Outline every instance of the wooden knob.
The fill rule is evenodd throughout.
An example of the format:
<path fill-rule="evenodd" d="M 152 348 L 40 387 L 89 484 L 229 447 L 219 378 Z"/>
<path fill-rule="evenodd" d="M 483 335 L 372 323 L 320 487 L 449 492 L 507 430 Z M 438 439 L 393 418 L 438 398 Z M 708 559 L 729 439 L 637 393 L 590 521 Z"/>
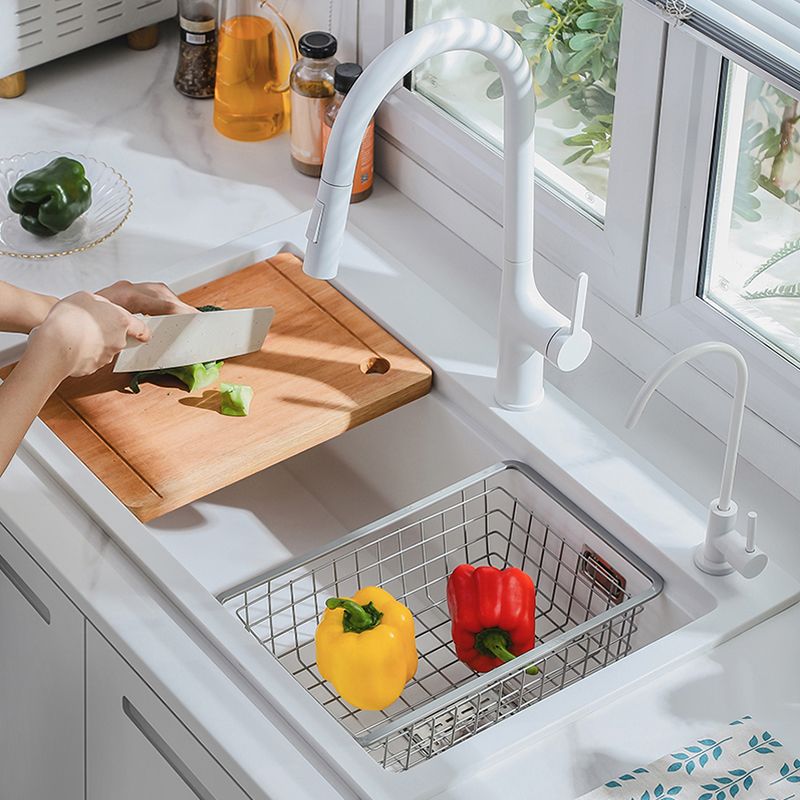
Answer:
<path fill-rule="evenodd" d="M 159 38 L 159 28 L 157 24 L 153 24 L 127 33 L 127 41 L 128 47 L 134 50 L 142 51 L 152 49 L 158 44 Z"/>
<path fill-rule="evenodd" d="M 26 75 L 25 71 L 20 71 L 7 76 L 0 78 L 0 98 L 12 99 L 21 96 L 26 90 Z"/>

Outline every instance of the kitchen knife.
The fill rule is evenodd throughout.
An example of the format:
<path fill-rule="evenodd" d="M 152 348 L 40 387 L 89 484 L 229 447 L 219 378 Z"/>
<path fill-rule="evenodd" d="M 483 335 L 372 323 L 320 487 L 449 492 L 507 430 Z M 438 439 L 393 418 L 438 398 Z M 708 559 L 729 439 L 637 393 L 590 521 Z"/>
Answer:
<path fill-rule="evenodd" d="M 135 372 L 169 368 L 224 359 L 256 351 L 262 347 L 275 312 L 272 307 L 264 307 L 159 316 L 141 316 L 150 329 L 151 337 L 148 342 L 142 343 L 131 339 L 125 349 L 120 352 L 113 368 L 113 372 Z"/>

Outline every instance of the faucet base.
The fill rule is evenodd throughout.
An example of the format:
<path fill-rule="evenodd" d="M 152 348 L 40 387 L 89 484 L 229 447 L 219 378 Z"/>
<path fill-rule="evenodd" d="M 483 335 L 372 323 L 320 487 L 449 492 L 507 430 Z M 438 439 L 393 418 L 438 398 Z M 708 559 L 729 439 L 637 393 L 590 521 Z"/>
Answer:
<path fill-rule="evenodd" d="M 544 398 L 543 392 L 535 401 L 525 404 L 519 404 L 505 403 L 495 394 L 495 400 L 500 407 L 509 411 L 522 412 L 532 410 L 540 406 Z"/>
<path fill-rule="evenodd" d="M 695 551 L 694 564 L 702 571 L 713 576 L 725 576 L 737 570 L 743 577 L 750 579 L 760 574 L 767 565 L 768 557 L 753 544 L 754 533 L 747 539 L 735 529 L 738 510 L 736 503 L 731 500 L 729 509 L 723 511 L 719 506 L 719 499 L 715 499 L 710 505 L 706 537 L 705 542 Z"/>
<path fill-rule="evenodd" d="M 495 390 L 495 399 L 500 407 L 513 411 L 524 411 L 534 409 L 542 403 L 545 394 L 544 383 L 544 356 L 528 345 L 508 342 L 506 337 L 501 334 L 499 351 L 497 375 Z"/>
<path fill-rule="evenodd" d="M 725 553 L 720 550 L 718 546 L 723 537 L 735 531 L 735 527 L 738 514 L 738 508 L 736 503 L 731 501 L 728 509 L 723 511 L 719 506 L 719 497 L 710 502 L 705 540 L 695 552 L 694 563 L 701 571 L 709 575 L 720 576 L 731 574 L 735 568 L 730 562 Z"/>
<path fill-rule="evenodd" d="M 704 573 L 715 576 L 723 576 L 731 574 L 734 572 L 733 566 L 726 562 L 717 562 L 707 559 L 705 551 L 706 547 L 705 543 L 701 543 L 696 549 L 694 555 L 694 562 L 696 567 Z"/>

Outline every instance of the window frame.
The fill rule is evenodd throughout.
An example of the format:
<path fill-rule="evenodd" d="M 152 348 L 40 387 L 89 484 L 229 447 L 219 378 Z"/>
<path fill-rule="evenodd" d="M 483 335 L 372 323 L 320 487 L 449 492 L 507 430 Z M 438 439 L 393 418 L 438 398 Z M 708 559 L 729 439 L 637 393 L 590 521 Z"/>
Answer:
<path fill-rule="evenodd" d="M 748 361 L 751 376 L 747 407 L 796 444 L 800 444 L 800 421 L 795 412 L 797 394 L 800 389 L 800 369 L 780 352 L 700 296 L 707 245 L 706 236 L 714 190 L 714 174 L 726 58 L 772 82 L 779 83 L 759 69 L 677 26 L 669 31 L 664 74 L 664 88 L 651 213 L 651 223 L 641 313 L 641 326 L 674 352 L 703 340 L 722 340 L 739 348 Z M 726 364 L 709 360 L 698 363 L 699 372 L 728 391 L 733 383 Z M 781 89 L 797 97 L 797 92 L 781 84 Z M 681 203 L 674 203 L 674 197 L 681 197 Z"/>
<path fill-rule="evenodd" d="M 728 57 L 793 95 L 797 93 L 777 79 L 657 12 L 656 7 L 631 0 L 625 4 L 620 71 L 640 53 L 650 66 L 618 84 L 618 102 L 635 99 L 637 87 L 650 86 L 654 100 L 637 131 L 650 141 L 638 157 L 647 180 L 638 180 L 638 208 L 631 211 L 628 230 L 639 230 L 628 247 L 614 240 L 613 230 L 587 229 L 580 223 L 588 221 L 536 181 L 536 229 L 537 277 L 549 300 L 567 310 L 572 299 L 572 277 L 581 270 L 589 272 L 591 289 L 587 321 L 598 345 L 642 379 L 647 377 L 669 353 L 708 339 L 727 341 L 742 350 L 751 370 L 742 455 L 789 492 L 800 497 L 800 485 L 787 466 L 800 450 L 800 420 L 794 411 L 800 385 L 800 369 L 697 295 L 712 163 L 722 60 Z M 501 157 L 428 102 L 398 84 L 378 113 L 378 133 L 389 145 L 377 148 L 379 170 L 399 189 L 495 264 L 501 264 L 500 211 Z M 711 356 L 693 364 L 663 387 L 662 392 L 704 427 L 724 439 L 728 416 L 727 398 L 733 395 L 734 376 L 725 360 Z M 381 4 L 360 2 L 359 57 L 364 65 L 406 30 L 405 0 L 389 0 Z"/>
<path fill-rule="evenodd" d="M 605 221 L 602 227 L 586 212 L 562 198 L 537 176 L 535 192 L 536 251 L 574 276 L 585 270 L 590 276 L 590 287 L 617 307 L 633 315 L 640 307 L 648 231 L 650 198 L 655 161 L 659 100 L 667 25 L 654 14 L 635 4 L 626 4 L 623 16 L 612 153 Z M 424 169 L 493 221 L 502 223 L 502 155 L 420 95 L 399 83 L 380 109 L 376 120 L 380 134 Z M 362 3 L 359 22 L 359 58 L 366 65 L 389 44 L 407 31 L 406 0 L 390 0 L 382 4 Z M 641 91 L 655 96 L 652 105 L 635 102 Z M 468 229 L 455 231 L 472 244 Z M 497 262 L 501 253 L 486 253 Z"/>

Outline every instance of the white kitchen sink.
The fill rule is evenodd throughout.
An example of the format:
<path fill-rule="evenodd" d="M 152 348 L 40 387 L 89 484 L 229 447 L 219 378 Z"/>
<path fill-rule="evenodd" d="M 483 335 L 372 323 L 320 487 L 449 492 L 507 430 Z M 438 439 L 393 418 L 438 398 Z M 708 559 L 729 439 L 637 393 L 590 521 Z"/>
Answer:
<path fill-rule="evenodd" d="M 493 401 L 495 343 L 490 333 L 365 238 L 346 235 L 339 287 L 434 368 L 434 391 L 426 397 L 144 526 L 127 511 L 42 423 L 34 425 L 25 444 L 166 596 L 244 691 L 290 726 L 319 764 L 320 760 L 359 796 L 395 800 L 427 799 L 503 759 L 524 759 L 525 748 L 557 727 L 701 652 L 707 651 L 796 601 L 799 586 L 773 563 L 755 580 L 709 577 L 694 569 L 691 554 L 704 533 L 705 509 L 550 386 L 541 407 L 526 413 L 504 412 Z M 566 680 L 519 684 L 513 662 L 494 671 L 508 684 L 494 685 L 491 672 L 480 678 L 449 662 L 440 571 L 423 616 L 439 613 L 438 623 L 421 619 L 417 630 L 442 637 L 444 662 L 426 666 L 428 677 L 449 669 L 447 681 L 422 683 L 409 693 L 410 704 L 375 720 L 354 715 L 314 674 L 313 645 L 308 640 L 315 625 L 318 595 L 306 620 L 287 629 L 298 641 L 282 651 L 269 628 L 270 581 L 292 579 L 294 569 L 310 574 L 353 532 L 403 543 L 402 529 L 422 507 L 415 504 L 467 479 L 472 487 L 506 459 L 534 467 L 534 494 L 518 487 L 521 512 L 553 529 L 573 552 L 573 576 L 590 588 L 595 578 L 580 568 L 585 544 L 624 577 L 636 612 L 608 623 L 609 635 L 621 643 L 618 659 L 599 632 L 560 663 Z M 180 292 L 287 249 L 300 256 L 306 214 L 228 244 L 163 276 Z M 545 614 L 536 652 L 555 654 L 559 623 Z M 386 579 L 413 606 L 414 583 L 403 588 L 402 568 L 392 575 L 370 574 L 370 583 Z M 601 610 L 586 602 L 592 620 L 613 609 L 607 594 Z M 498 713 L 484 715 L 484 699 L 497 704 Z M 542 671 L 549 681 L 555 673 L 552 662 Z M 559 590 L 552 588 L 543 595 L 551 601 Z M 247 615 L 264 603 L 259 617 Z M 569 605 L 569 591 L 557 601 Z"/>
<path fill-rule="evenodd" d="M 715 606 L 713 596 L 692 581 L 664 584 L 660 575 L 524 465 L 494 465 L 501 457 L 435 393 L 301 455 L 156 520 L 147 526 L 164 546 L 232 611 L 232 625 L 244 625 L 263 646 L 262 659 L 277 659 L 291 676 L 383 767 L 393 770 L 406 770 L 542 700 L 551 700 L 580 680 L 701 617 Z M 315 670 L 313 635 L 327 596 L 353 594 L 358 588 L 379 583 L 413 608 L 421 667 L 399 701 L 384 712 L 359 712 L 343 702 Z M 537 655 L 480 677 L 458 661 L 452 649 L 444 592 L 447 574 L 460 562 L 525 568 L 537 582 Z M 524 672 L 532 663 L 540 669 L 536 677 Z"/>

